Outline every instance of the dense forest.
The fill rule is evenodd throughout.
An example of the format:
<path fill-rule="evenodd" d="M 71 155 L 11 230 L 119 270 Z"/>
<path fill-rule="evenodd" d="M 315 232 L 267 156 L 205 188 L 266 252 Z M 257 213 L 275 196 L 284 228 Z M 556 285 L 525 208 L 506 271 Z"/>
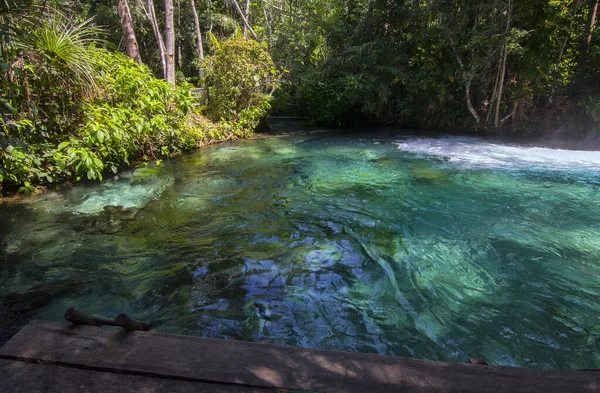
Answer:
<path fill-rule="evenodd" d="M 377 124 L 439 129 L 490 130 L 516 133 L 564 128 L 573 133 L 593 133 L 600 121 L 600 51 L 596 26 L 599 0 L 473 1 L 469 0 L 90 0 L 3 0 L 0 5 L 0 190 L 31 192 L 37 187 L 62 180 L 99 179 L 125 166 L 144 164 L 215 142 L 249 136 L 268 113 L 308 117 L 313 123 L 334 126 Z"/>

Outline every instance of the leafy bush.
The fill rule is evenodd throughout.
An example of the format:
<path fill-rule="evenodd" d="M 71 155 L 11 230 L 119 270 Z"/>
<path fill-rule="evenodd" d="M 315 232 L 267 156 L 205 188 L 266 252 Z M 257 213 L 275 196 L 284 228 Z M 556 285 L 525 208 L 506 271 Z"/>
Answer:
<path fill-rule="evenodd" d="M 84 119 L 83 106 L 95 89 L 95 70 L 104 66 L 105 52 L 95 47 L 99 30 L 88 21 L 77 25 L 63 14 L 49 7 L 36 9 L 37 18 L 33 18 L 25 13 L 12 20 L 9 14 L 3 22 L 11 26 L 10 34 L 11 39 L 3 48 L 2 58 L 6 62 L 0 62 L 0 115 L 0 188 L 8 186 L 26 192 L 31 192 L 36 184 L 53 182 L 66 177 L 86 175 L 91 178 L 101 178 L 102 163 L 94 153 L 83 146 L 69 146 L 60 144 L 74 134 Z"/>
<path fill-rule="evenodd" d="M 235 38 L 219 43 L 213 37 L 215 51 L 214 55 L 207 59 L 204 66 L 208 90 L 209 102 L 207 113 L 212 120 L 239 121 L 242 128 L 250 131 L 254 129 L 270 108 L 271 95 L 279 86 L 278 72 L 266 46 L 255 41 L 242 38 Z"/>
<path fill-rule="evenodd" d="M 135 161 L 150 158 L 158 159 L 173 153 L 194 148 L 214 140 L 225 139 L 230 133 L 227 129 L 217 127 L 202 117 L 194 107 L 194 99 L 187 84 L 172 87 L 165 81 L 154 78 L 147 67 L 140 66 L 122 54 L 112 54 L 103 50 L 99 50 L 107 67 L 97 75 L 95 82 L 97 90 L 94 96 L 89 97 L 80 105 L 78 128 L 67 133 L 55 128 L 46 134 L 50 137 L 41 139 L 28 136 L 38 134 L 42 128 L 36 120 L 6 121 L 0 122 L 3 131 L 0 135 L 0 184 L 29 192 L 33 190 L 35 185 L 51 183 L 65 178 L 100 180 L 108 169 L 115 174 L 119 167 L 130 165 Z"/>
<path fill-rule="evenodd" d="M 215 54 L 208 62 L 210 72 L 207 81 L 210 93 L 209 114 L 219 123 L 214 123 L 204 117 L 190 90 L 191 86 L 184 81 L 175 86 L 153 76 L 149 68 L 139 65 L 124 55 L 96 47 L 98 30 L 88 22 L 77 24 L 50 8 L 39 22 L 25 18 L 15 31 L 13 44 L 3 53 L 5 61 L 0 66 L 0 188 L 30 192 L 38 185 L 51 183 L 65 179 L 79 179 L 101 180 L 107 172 L 116 173 L 119 167 L 128 166 L 143 160 L 156 159 L 217 141 L 244 137 L 251 133 L 270 107 L 270 95 L 278 85 L 274 64 L 263 45 L 243 39 L 235 39 L 219 44 Z"/>
<path fill-rule="evenodd" d="M 5 62 L 0 63 L 0 102 L 4 110 L 3 119 L 7 126 L 6 132 L 18 132 L 18 138 L 28 143 L 55 142 L 62 138 L 62 134 L 75 130 L 82 120 L 81 105 L 95 89 L 95 74 L 97 69 L 104 67 L 103 52 L 95 46 L 100 31 L 92 25 L 90 19 L 78 25 L 60 12 L 48 7 L 44 12 L 40 8 L 41 19 L 25 16 L 13 21 L 12 38 L 4 49 L 2 58 Z M 31 121 L 30 127 L 20 127 L 18 123 L 24 120 Z"/>
<path fill-rule="evenodd" d="M 157 157 L 197 147 L 208 137 L 208 123 L 199 121 L 200 115 L 193 110 L 194 99 L 190 91 L 190 86 L 185 83 L 175 87 L 170 86 L 167 82 L 154 78 L 148 68 L 137 64 L 130 59 L 120 54 L 107 54 L 110 66 L 99 79 L 101 94 L 84 108 L 87 120 L 77 134 L 83 145 L 95 151 L 103 162 L 114 171 L 118 167 L 144 157 Z"/>
<path fill-rule="evenodd" d="M 337 76 L 323 76 L 319 73 L 315 73 L 304 78 L 298 89 L 298 98 L 306 113 L 313 122 L 330 126 L 343 126 L 357 119 L 357 116 L 360 112 L 365 95 L 369 93 L 361 81 L 362 77 L 353 75 Z"/>

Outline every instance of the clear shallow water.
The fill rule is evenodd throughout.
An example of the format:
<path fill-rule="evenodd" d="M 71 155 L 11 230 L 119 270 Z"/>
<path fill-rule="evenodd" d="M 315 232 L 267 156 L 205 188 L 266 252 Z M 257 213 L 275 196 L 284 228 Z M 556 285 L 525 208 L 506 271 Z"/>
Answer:
<path fill-rule="evenodd" d="M 471 138 L 415 138 L 373 133 L 360 135 L 319 134 L 263 139 L 213 147 L 164 164 L 160 169 L 146 168 L 121 174 L 118 179 L 46 194 L 21 205 L 0 205 L 0 337 L 7 337 L 32 318 L 60 320 L 67 307 L 76 306 L 87 313 L 114 316 L 122 311 L 154 323 L 156 331 L 203 336 L 265 341 L 302 346 L 378 353 L 459 362 L 469 357 L 484 357 L 492 364 L 549 368 L 600 368 L 600 152 L 576 152 L 503 145 Z"/>

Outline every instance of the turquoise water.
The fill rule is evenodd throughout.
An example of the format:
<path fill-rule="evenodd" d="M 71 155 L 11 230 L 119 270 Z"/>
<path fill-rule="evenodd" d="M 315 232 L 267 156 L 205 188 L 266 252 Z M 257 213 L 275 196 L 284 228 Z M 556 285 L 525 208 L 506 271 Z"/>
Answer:
<path fill-rule="evenodd" d="M 387 133 L 351 134 L 322 133 L 260 139 L 213 147 L 152 167 L 126 172 L 101 184 L 86 184 L 32 198 L 22 204 L 0 205 L 0 337 L 7 338 L 33 317 L 59 321 L 68 306 L 108 317 L 124 312 L 154 323 L 156 331 L 200 336 L 265 341 L 308 347 L 347 350 L 457 362 L 481 356 L 493 364 L 547 368 L 600 368 L 600 152 L 576 152 L 508 145 L 477 139 L 453 137 L 407 137 Z"/>

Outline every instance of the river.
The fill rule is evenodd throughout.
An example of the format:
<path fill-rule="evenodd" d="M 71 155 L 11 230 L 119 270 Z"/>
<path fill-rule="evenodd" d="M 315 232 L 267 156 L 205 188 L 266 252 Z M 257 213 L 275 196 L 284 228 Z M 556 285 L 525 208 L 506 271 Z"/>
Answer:
<path fill-rule="evenodd" d="M 211 147 L 164 163 L 125 172 L 102 183 L 87 183 L 37 196 L 20 203 L 0 204 L 0 336 L 4 341 L 31 319 L 60 320 L 67 307 L 109 317 L 125 312 L 141 320 L 152 321 L 158 332 L 254 341 L 462 362 L 468 357 L 481 357 L 496 365 L 575 369 L 600 367 L 600 152 L 556 150 L 458 136 L 409 136 L 387 132 L 299 134 L 243 141 Z"/>

